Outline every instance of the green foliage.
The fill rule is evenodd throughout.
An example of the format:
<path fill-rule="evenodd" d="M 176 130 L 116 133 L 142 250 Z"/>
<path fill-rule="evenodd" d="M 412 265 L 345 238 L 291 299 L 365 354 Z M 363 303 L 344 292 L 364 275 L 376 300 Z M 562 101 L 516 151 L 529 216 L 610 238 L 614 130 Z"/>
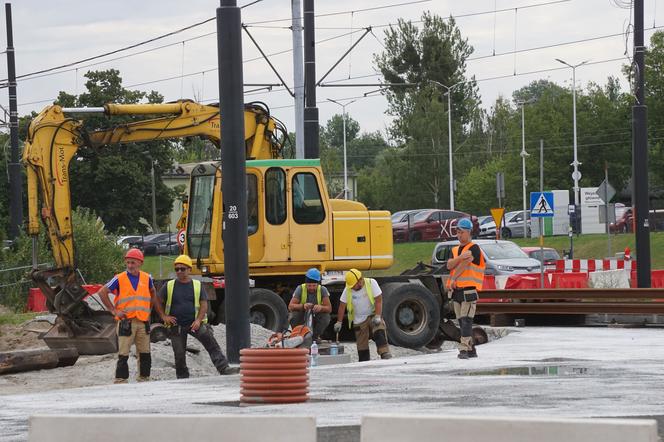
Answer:
<path fill-rule="evenodd" d="M 75 235 L 75 253 L 76 265 L 87 283 L 102 283 L 108 280 L 119 270 L 123 268 L 123 249 L 115 243 L 114 239 L 107 237 L 103 222 L 90 210 L 83 208 L 77 208 L 72 214 L 72 218 Z M 28 288 L 32 286 L 29 276 L 29 267 L 9 272 L 0 272 L 0 285 L 6 287 L 0 288 L 0 304 L 6 305 L 18 311 L 24 310 L 27 297 Z M 4 269 L 31 266 L 32 262 L 32 238 L 22 234 L 17 240 L 12 250 L 6 253 L 0 263 L 0 268 Z M 43 229 L 37 242 L 38 249 L 37 256 L 38 263 L 43 267 L 52 266 L 53 260 L 48 241 Z"/>

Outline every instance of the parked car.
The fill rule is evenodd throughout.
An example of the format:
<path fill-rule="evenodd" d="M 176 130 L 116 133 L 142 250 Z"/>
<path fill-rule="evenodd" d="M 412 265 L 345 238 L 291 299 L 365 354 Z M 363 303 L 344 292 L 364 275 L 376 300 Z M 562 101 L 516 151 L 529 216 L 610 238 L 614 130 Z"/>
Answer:
<path fill-rule="evenodd" d="M 123 236 L 119 237 L 116 241 L 117 244 L 121 246 L 125 249 L 129 248 L 131 243 L 134 243 L 141 239 L 141 235 L 132 235 L 128 236 Z"/>
<path fill-rule="evenodd" d="M 523 210 L 518 211 L 513 211 L 505 213 L 503 222 L 501 228 L 501 238 L 523 237 Z M 531 234 L 530 219 L 530 211 L 526 210 L 526 219 L 527 235 L 529 238 Z M 487 231 L 493 230 L 495 236 L 495 222 L 491 222 L 486 224 Z"/>
<path fill-rule="evenodd" d="M 545 247 L 542 249 L 543 253 L 542 254 L 539 247 L 522 247 L 522 250 L 530 257 L 544 263 L 546 270 L 555 270 L 556 261 L 562 259 L 556 249 Z"/>
<path fill-rule="evenodd" d="M 481 239 L 472 241 L 480 247 L 486 263 L 485 275 L 507 275 L 523 273 L 536 273 L 541 271 L 541 264 L 538 260 L 531 258 L 517 245 L 514 242 L 502 240 Z M 447 241 L 438 243 L 434 248 L 432 256 L 432 265 L 444 265 L 446 261 L 452 257 L 452 248 L 458 246 L 460 242 L 456 241 Z"/>
<path fill-rule="evenodd" d="M 480 230 L 479 237 L 482 238 L 491 238 L 496 236 L 496 226 L 492 216 L 482 216 L 478 218 L 478 222 Z"/>
<path fill-rule="evenodd" d="M 177 233 L 172 233 L 164 239 L 158 241 L 157 244 L 156 255 L 175 255 L 179 254 L 180 250 L 179 246 L 177 242 Z"/>
<path fill-rule="evenodd" d="M 393 238 L 395 242 L 410 240 L 412 241 L 429 240 L 456 238 L 456 224 L 459 219 L 464 218 L 470 218 L 473 223 L 473 236 L 479 235 L 479 225 L 476 217 L 463 212 L 437 209 L 428 209 L 421 211 L 415 215 L 411 223 L 404 222 L 393 224 Z"/>
<path fill-rule="evenodd" d="M 391 215 L 392 224 L 404 222 L 408 222 L 409 219 L 412 225 L 412 223 L 415 215 L 425 209 L 415 209 L 411 210 L 405 210 L 396 212 Z"/>
<path fill-rule="evenodd" d="M 157 255 L 158 243 L 167 240 L 170 234 L 168 233 L 160 233 L 158 234 L 153 234 L 145 236 L 133 242 L 131 242 L 129 246 L 138 248 L 146 255 Z"/>

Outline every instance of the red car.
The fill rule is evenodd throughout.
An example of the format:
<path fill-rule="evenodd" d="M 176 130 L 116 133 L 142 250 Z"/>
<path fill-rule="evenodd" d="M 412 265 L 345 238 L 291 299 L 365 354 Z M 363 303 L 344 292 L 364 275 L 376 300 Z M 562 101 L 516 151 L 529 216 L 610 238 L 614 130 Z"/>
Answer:
<path fill-rule="evenodd" d="M 447 210 L 433 209 L 418 212 L 409 226 L 407 222 L 397 223 L 393 224 L 393 238 L 395 242 L 429 240 L 444 240 L 456 238 L 456 225 L 458 220 L 462 218 L 470 218 L 473 223 L 472 237 L 476 237 L 479 233 L 479 225 L 477 217 L 468 214 L 463 212 Z"/>
<path fill-rule="evenodd" d="M 611 224 L 610 225 L 610 233 L 628 233 L 633 231 L 633 219 L 632 208 L 628 207 L 623 211 L 621 215 L 616 217 L 616 222 Z"/>

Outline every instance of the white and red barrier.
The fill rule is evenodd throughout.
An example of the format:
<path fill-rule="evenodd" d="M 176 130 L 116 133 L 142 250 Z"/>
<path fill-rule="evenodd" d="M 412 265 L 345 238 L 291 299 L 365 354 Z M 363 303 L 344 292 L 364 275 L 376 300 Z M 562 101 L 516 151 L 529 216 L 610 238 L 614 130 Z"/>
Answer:
<path fill-rule="evenodd" d="M 557 260 L 555 271 L 559 273 L 582 272 L 589 272 L 615 270 L 629 270 L 636 269 L 636 261 L 632 260 L 599 259 L 598 259 L 567 259 L 563 260 Z"/>

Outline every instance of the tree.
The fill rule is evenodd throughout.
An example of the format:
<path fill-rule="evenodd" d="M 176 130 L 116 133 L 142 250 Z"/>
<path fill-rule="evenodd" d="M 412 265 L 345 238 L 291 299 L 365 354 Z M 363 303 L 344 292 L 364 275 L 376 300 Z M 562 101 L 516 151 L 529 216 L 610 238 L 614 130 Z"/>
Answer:
<path fill-rule="evenodd" d="M 161 175 L 172 168 L 174 153 L 179 146 L 179 142 L 165 140 L 140 143 L 104 146 L 98 149 L 83 145 L 78 149 L 76 161 L 72 161 L 71 166 L 72 205 L 90 208 L 101 216 L 108 229 L 114 232 L 125 231 L 133 232 L 145 231 L 145 225 L 140 222 L 140 218 L 151 219 L 151 209 L 150 198 L 151 193 L 150 162 L 154 160 L 156 181 L 156 195 L 158 223 L 165 227 L 171 211 L 174 195 L 172 191 L 162 183 Z M 111 69 L 106 71 L 92 71 L 87 73 L 86 92 L 76 96 L 61 91 L 55 103 L 70 107 L 101 106 L 108 102 L 128 104 L 145 100 L 150 103 L 158 103 L 163 101 L 163 96 L 153 91 L 149 93 L 128 90 L 123 87 L 119 71 Z M 84 128 L 89 131 L 107 128 L 113 125 L 131 121 L 133 117 L 121 116 L 94 116 L 84 119 Z"/>

